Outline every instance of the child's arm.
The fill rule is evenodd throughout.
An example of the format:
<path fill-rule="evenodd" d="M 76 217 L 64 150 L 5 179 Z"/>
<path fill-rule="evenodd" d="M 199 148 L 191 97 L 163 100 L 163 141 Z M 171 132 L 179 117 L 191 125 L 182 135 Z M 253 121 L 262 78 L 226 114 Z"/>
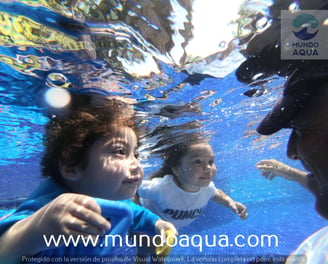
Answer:
<path fill-rule="evenodd" d="M 110 224 L 106 219 L 102 217 L 100 208 L 96 201 L 90 197 L 83 195 L 68 193 L 59 196 L 27 218 L 17 222 L 8 229 L 0 238 L 0 263 L 4 263 L 8 264 L 21 262 L 21 256 L 32 256 L 43 250 L 47 249 L 43 236 L 48 236 L 71 235 L 76 236 L 81 235 L 83 236 L 104 234 L 110 228 Z"/>
<path fill-rule="evenodd" d="M 247 211 L 247 207 L 241 203 L 234 201 L 231 197 L 226 194 L 221 190 L 220 189 L 216 189 L 216 191 L 215 196 L 211 199 L 215 202 L 223 205 L 230 208 L 242 219 L 246 219 L 248 215 Z"/>
<path fill-rule="evenodd" d="M 285 164 L 274 159 L 269 159 L 271 160 L 262 160 L 256 164 L 256 168 L 258 168 L 263 176 L 271 180 L 275 177 L 279 176 L 288 180 L 294 181 L 306 188 L 308 188 L 307 183 L 307 172 L 294 168 Z"/>

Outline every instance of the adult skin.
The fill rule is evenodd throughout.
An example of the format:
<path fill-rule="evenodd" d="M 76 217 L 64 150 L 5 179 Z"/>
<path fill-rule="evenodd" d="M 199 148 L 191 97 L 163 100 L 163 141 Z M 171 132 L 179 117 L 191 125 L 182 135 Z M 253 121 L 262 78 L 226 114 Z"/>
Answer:
<path fill-rule="evenodd" d="M 289 139 L 287 150 L 287 154 L 290 159 L 301 161 L 305 169 L 309 171 L 310 173 L 307 178 L 307 187 L 316 196 L 316 209 L 319 214 L 328 220 L 328 120 L 328 86 L 317 91 L 309 100 L 303 110 L 296 114 L 296 115 L 291 122 L 292 128 L 292 132 Z"/>

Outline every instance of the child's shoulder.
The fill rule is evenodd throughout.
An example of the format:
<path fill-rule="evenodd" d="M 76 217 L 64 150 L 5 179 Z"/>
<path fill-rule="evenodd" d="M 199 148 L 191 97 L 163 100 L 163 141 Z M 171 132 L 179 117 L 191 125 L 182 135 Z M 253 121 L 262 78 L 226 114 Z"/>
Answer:
<path fill-rule="evenodd" d="M 173 182 L 173 175 L 167 174 L 162 177 L 158 177 L 150 178 L 143 180 L 143 184 L 145 182 L 148 182 L 154 184 L 159 184 L 163 182 Z"/>

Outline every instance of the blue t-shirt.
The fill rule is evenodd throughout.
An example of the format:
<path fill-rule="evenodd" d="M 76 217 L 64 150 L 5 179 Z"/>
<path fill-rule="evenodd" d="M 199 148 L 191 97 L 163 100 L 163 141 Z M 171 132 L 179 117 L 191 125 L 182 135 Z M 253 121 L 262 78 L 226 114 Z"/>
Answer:
<path fill-rule="evenodd" d="M 41 184 L 30 196 L 26 201 L 21 204 L 18 208 L 8 214 L 0 218 L 0 236 L 15 223 L 31 215 L 36 211 L 63 193 L 69 193 L 68 189 L 51 179 L 48 179 Z M 73 259 L 73 257 L 93 258 L 99 255 L 102 249 L 101 247 L 92 245 L 86 246 L 80 243 L 79 245 L 63 246 L 53 248 L 40 252 L 36 257 L 35 261 L 31 261 L 31 258 L 22 255 L 22 263 L 35 263 L 39 261 L 41 257 L 44 257 L 46 261 L 52 258 L 57 259 L 57 263 L 70 263 L 63 259 L 65 257 Z M 155 235 L 155 222 L 161 217 L 159 217 L 143 207 L 136 204 L 129 200 L 121 201 L 122 202 L 127 203 L 132 210 L 133 214 L 133 221 L 130 227 L 133 231 L 146 233 L 150 235 Z M 97 263 L 93 259 L 91 263 Z M 62 257 L 62 262 L 58 260 Z M 125 239 L 124 234 L 122 237 Z"/>

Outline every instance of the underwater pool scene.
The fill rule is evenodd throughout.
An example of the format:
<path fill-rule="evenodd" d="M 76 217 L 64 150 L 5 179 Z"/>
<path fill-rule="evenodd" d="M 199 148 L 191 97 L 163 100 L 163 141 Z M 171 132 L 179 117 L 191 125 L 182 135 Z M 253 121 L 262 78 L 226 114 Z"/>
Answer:
<path fill-rule="evenodd" d="M 290 130 L 284 129 L 271 136 L 261 136 L 254 129 L 275 104 L 281 95 L 288 71 L 291 67 L 297 67 L 297 62 L 285 62 L 271 71 L 266 70 L 277 61 L 263 58 L 264 64 L 244 65 L 246 58 L 257 46 L 250 47 L 251 41 L 262 36 L 265 31 L 272 28 L 279 20 L 280 10 L 317 9 L 328 9 L 326 1 L 240 0 L 227 1 L 221 0 L 73 0 L 69 1 L 51 0 L 2 0 L 0 7 L 0 218 L 19 205 L 44 179 L 40 175 L 40 160 L 43 149 L 42 141 L 43 127 L 48 122 L 47 113 L 49 107 L 59 109 L 65 105 L 68 91 L 120 96 L 135 102 L 135 106 L 150 134 L 159 129 L 174 129 L 173 136 L 180 136 L 198 123 L 197 129 L 211 138 L 210 142 L 214 150 L 217 173 L 214 184 L 236 200 L 247 206 L 249 215 L 245 221 L 240 219 L 230 210 L 211 201 L 198 219 L 189 226 L 181 229 L 178 233 L 196 237 L 189 247 L 178 245 L 173 248 L 165 263 L 257 263 L 283 263 L 285 258 L 308 236 L 327 225 L 327 221 L 318 215 L 314 208 L 314 197 L 302 187 L 295 183 L 278 177 L 268 181 L 254 165 L 262 159 L 275 159 L 302 170 L 301 162 L 287 159 L 286 150 Z M 158 143 L 158 137 L 144 137 L 140 151 L 140 157 L 146 177 L 160 167 L 161 161 L 157 156 L 149 153 L 149 149 Z M 121 247 L 113 249 L 113 254 L 130 258 L 103 261 L 105 263 L 133 263 L 135 248 Z M 266 37 L 263 45 L 279 47 L 278 36 L 270 32 L 272 43 Z M 232 242 L 237 236 L 239 244 Z"/>

